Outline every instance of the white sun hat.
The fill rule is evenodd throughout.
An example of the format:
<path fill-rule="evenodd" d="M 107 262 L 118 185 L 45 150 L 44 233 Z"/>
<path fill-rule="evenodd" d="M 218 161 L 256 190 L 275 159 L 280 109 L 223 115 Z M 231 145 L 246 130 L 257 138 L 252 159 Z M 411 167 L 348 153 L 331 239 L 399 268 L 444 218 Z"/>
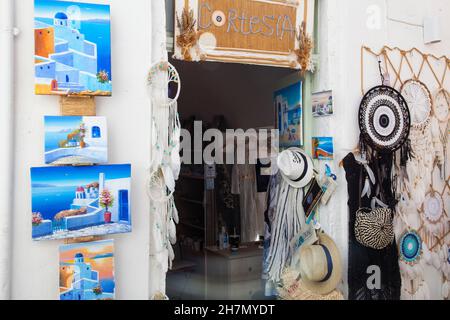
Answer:
<path fill-rule="evenodd" d="M 277 159 L 277 164 L 282 176 L 286 182 L 290 185 L 295 188 L 302 188 L 309 184 L 312 179 L 314 175 L 313 163 L 311 159 L 302 149 L 298 148 L 290 148 L 280 153 Z"/>

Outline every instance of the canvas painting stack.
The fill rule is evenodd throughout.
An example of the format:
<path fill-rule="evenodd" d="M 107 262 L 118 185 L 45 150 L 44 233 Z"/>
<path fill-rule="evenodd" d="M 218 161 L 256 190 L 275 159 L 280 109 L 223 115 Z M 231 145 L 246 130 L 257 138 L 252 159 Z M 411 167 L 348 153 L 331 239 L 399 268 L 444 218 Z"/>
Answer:
<path fill-rule="evenodd" d="M 132 232 L 130 202 L 131 164 L 108 164 L 108 131 L 106 118 L 96 116 L 94 96 L 112 96 L 110 5 L 103 5 L 63 1 L 35 0 L 34 32 L 35 36 L 35 94 L 40 95 L 54 95 L 60 97 L 61 115 L 44 116 L 43 163 L 48 166 L 31 168 L 32 238 L 36 241 L 49 241 L 62 240 L 66 243 L 59 248 L 59 296 L 61 300 L 109 300 L 115 298 L 114 257 L 114 241 L 102 238 L 114 234 Z"/>

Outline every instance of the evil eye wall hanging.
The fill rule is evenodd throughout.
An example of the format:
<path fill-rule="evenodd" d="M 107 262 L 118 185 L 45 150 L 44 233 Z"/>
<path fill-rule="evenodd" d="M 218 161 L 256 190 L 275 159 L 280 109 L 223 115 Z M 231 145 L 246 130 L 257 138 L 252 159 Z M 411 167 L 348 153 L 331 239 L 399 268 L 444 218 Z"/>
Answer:
<path fill-rule="evenodd" d="M 400 259 L 406 263 L 412 265 L 414 265 L 418 263 L 422 254 L 422 241 L 420 235 L 415 231 L 408 231 L 400 238 L 399 247 Z"/>

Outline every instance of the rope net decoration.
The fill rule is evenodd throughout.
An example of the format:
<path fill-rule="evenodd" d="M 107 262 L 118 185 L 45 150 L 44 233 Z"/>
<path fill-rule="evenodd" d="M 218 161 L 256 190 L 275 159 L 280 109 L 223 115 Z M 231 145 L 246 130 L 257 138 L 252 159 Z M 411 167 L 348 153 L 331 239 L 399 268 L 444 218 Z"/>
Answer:
<path fill-rule="evenodd" d="M 396 237 L 408 231 L 415 231 L 424 243 L 424 261 L 442 272 L 444 285 L 448 278 L 447 269 L 450 241 L 450 219 L 448 215 L 450 208 L 450 191 L 449 187 L 450 175 L 448 168 L 448 143 L 450 112 L 450 79 L 447 75 L 450 68 L 450 59 L 446 56 L 439 56 L 424 53 L 418 49 L 403 50 L 397 47 L 384 46 L 377 52 L 366 46 L 361 46 L 361 93 L 365 95 L 369 83 L 378 84 L 380 65 L 384 84 L 398 90 L 404 97 L 408 104 L 411 114 L 411 127 L 410 138 L 413 156 L 408 162 L 406 169 L 397 180 L 398 189 L 402 199 L 397 206 L 397 214 L 405 219 L 396 219 Z M 402 277 L 405 283 L 414 283 L 410 288 L 404 287 L 402 291 L 409 289 L 411 292 L 402 298 L 417 298 L 425 292 L 420 293 L 419 287 L 425 285 L 422 266 L 401 265 Z M 443 298 L 448 297 L 448 292 L 443 294 Z"/>

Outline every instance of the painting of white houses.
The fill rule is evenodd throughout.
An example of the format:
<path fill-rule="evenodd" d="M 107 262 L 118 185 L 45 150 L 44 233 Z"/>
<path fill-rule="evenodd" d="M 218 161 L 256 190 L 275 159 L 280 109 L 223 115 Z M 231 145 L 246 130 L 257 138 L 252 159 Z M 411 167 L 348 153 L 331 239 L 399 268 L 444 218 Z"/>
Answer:
<path fill-rule="evenodd" d="M 114 269 L 114 244 L 113 240 L 107 240 L 95 242 L 70 244 L 60 246 L 59 289 L 60 287 L 60 300 L 110 300 L 114 299 L 115 288 Z"/>
<path fill-rule="evenodd" d="M 31 169 L 32 197 L 32 240 L 51 240 L 131 232 L 130 190 L 131 170 L 131 165 L 74 166 L 56 167 L 40 167 Z"/>
<path fill-rule="evenodd" d="M 111 56 L 110 6 L 106 5 L 54 0 L 35 0 L 35 19 L 34 24 L 35 46 L 35 94 L 64 95 L 77 95 L 110 96 L 112 91 Z"/>
<path fill-rule="evenodd" d="M 45 164 L 102 164 L 108 162 L 108 157 L 107 122 L 105 117 L 69 116 L 44 116 L 45 138 Z"/>

